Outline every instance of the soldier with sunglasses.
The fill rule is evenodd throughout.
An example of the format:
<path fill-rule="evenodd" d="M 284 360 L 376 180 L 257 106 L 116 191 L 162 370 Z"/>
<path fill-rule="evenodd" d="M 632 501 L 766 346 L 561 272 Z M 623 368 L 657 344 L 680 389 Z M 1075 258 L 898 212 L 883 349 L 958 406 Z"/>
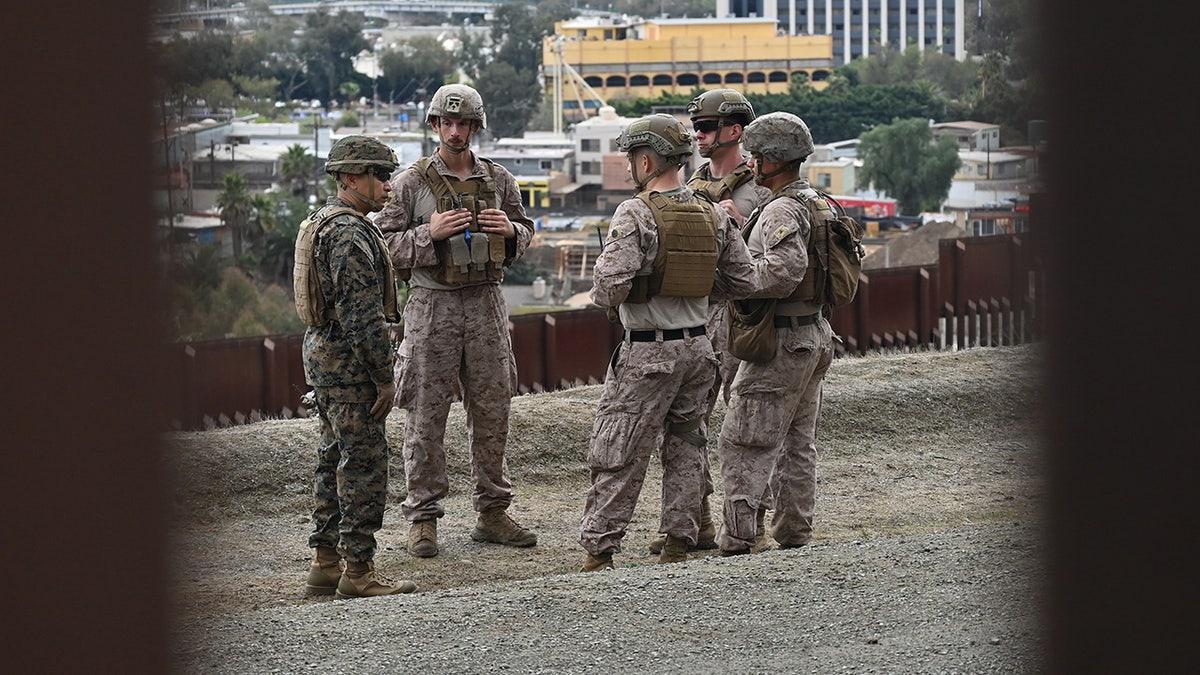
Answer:
<path fill-rule="evenodd" d="M 708 160 L 698 166 L 687 181 L 688 187 L 707 196 L 730 215 L 740 228 L 756 206 L 770 197 L 770 190 L 757 184 L 741 148 L 741 139 L 744 128 L 756 118 L 752 104 L 739 92 L 726 88 L 707 91 L 694 98 L 687 107 L 692 124 L 699 153 Z M 737 369 L 737 362 L 725 349 L 727 338 L 725 298 L 713 293 L 709 299 L 707 331 L 713 344 L 713 349 L 721 361 L 720 375 L 713 387 L 705 417 L 706 425 L 718 398 L 723 393 L 728 403 L 728 387 Z M 701 528 L 695 549 L 717 549 L 709 498 L 713 490 L 712 472 L 705 463 L 706 488 L 701 515 Z M 660 553 L 666 537 L 659 537 L 650 543 L 651 553 Z"/>

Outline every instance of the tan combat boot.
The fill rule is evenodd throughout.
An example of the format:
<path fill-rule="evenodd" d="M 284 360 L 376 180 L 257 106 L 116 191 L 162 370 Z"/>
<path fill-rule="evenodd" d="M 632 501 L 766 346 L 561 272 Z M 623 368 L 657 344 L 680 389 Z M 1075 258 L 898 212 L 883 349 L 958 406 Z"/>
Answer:
<path fill-rule="evenodd" d="M 508 516 L 504 508 L 493 508 L 480 512 L 477 523 L 470 536 L 474 541 L 496 543 L 509 546 L 522 547 L 534 546 L 537 542 L 537 535 L 531 531 L 521 526 Z"/>
<path fill-rule="evenodd" d="M 712 517 L 708 497 L 702 503 L 698 535 L 696 545 L 687 547 L 687 551 L 704 550 L 710 550 L 718 547 L 715 541 L 716 529 Z M 660 554 L 663 549 L 666 539 L 665 534 L 651 542 L 649 546 L 649 551 L 654 554 Z"/>
<path fill-rule="evenodd" d="M 773 549 L 773 539 L 766 533 L 765 526 L 765 521 L 766 507 L 759 507 L 756 516 L 756 540 L 754 545 L 749 549 L 750 553 L 759 553 Z"/>
<path fill-rule="evenodd" d="M 599 554 L 598 556 L 587 555 L 579 572 L 590 572 L 614 569 L 614 564 L 612 560 L 612 552 Z"/>
<path fill-rule="evenodd" d="M 326 547 L 315 547 L 314 556 L 305 585 L 305 591 L 307 595 L 327 595 L 335 592 L 344 567 L 341 557 L 335 549 Z"/>
<path fill-rule="evenodd" d="M 395 581 L 378 572 L 375 568 L 373 562 L 353 562 L 347 561 L 345 570 L 339 580 L 336 592 L 338 598 L 346 598 L 371 597 L 414 592 L 418 589 L 414 582 L 407 580 Z"/>
<path fill-rule="evenodd" d="M 438 552 L 437 519 L 429 519 L 411 523 L 408 536 L 407 547 L 409 553 L 415 556 L 428 558 L 436 556 Z"/>
<path fill-rule="evenodd" d="M 658 561 L 660 563 L 673 563 L 686 562 L 688 546 L 686 540 L 681 538 L 668 535 L 665 539 Z"/>

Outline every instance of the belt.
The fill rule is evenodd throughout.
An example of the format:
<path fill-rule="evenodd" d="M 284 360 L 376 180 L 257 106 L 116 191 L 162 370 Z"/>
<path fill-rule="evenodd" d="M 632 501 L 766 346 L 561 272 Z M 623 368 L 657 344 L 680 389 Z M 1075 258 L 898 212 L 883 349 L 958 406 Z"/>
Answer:
<path fill-rule="evenodd" d="M 650 330 L 631 330 L 626 333 L 629 340 L 635 342 L 669 341 L 682 339 L 686 336 L 694 337 L 706 334 L 706 327 L 702 325 L 700 326 L 684 329 Z"/>
<path fill-rule="evenodd" d="M 776 315 L 774 318 L 774 326 L 778 328 L 796 327 L 815 324 L 820 314 L 815 312 L 814 314 L 799 316 L 790 316 Z"/>

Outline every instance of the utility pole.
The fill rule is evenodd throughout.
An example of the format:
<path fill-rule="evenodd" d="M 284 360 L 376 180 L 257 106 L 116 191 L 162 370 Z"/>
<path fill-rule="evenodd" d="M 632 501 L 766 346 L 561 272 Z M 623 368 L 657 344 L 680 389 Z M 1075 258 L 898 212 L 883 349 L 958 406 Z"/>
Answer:
<path fill-rule="evenodd" d="M 316 194 L 319 181 L 321 162 L 319 156 L 319 142 L 320 112 L 314 112 L 314 167 L 313 171 L 314 189 L 314 194 Z"/>
<path fill-rule="evenodd" d="M 174 216 L 172 166 L 168 132 L 168 124 L 165 99 L 160 99 L 160 105 L 162 124 L 162 136 L 164 152 L 164 165 L 166 173 L 166 180 L 168 228 L 168 260 L 173 260 Z"/>

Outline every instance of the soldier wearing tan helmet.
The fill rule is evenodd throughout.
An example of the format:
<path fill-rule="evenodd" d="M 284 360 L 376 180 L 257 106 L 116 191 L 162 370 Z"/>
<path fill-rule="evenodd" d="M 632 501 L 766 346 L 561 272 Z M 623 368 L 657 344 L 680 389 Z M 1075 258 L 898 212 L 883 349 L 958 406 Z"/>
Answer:
<path fill-rule="evenodd" d="M 386 241 L 366 214 L 379 209 L 389 193 L 388 178 L 397 167 L 396 153 L 375 138 L 348 135 L 331 146 L 325 171 L 336 179 L 338 192 L 302 223 L 295 248 L 295 285 L 297 312 L 308 325 L 301 348 L 306 381 L 313 389 L 320 429 L 314 485 L 313 531 L 307 542 L 315 551 L 306 582 L 307 593 L 359 597 L 413 592 L 417 587 L 412 581 L 393 581 L 374 569 L 375 535 L 382 525 L 387 496 L 389 452 L 384 425 L 396 392 L 392 378 L 395 356 L 391 347 L 389 323 L 399 322 L 394 276 Z"/>
<path fill-rule="evenodd" d="M 610 570 L 635 508 L 651 457 L 659 456 L 663 473 L 661 531 L 667 536 L 658 561 L 665 563 L 683 562 L 699 535 L 707 443 L 702 425 L 708 393 L 717 376 L 717 363 L 706 333 L 708 295 L 715 289 L 739 297 L 753 291 L 752 263 L 735 226 L 721 209 L 683 184 L 681 170 L 694 148 L 693 137 L 682 123 L 670 115 L 658 114 L 641 118 L 628 125 L 617 139 L 618 148 L 628 156 L 628 169 L 638 195 L 619 204 L 612 216 L 605 246 L 595 262 L 591 301 L 614 312 L 625 329 L 624 339 L 611 358 L 587 453 L 592 480 L 581 521 L 580 543 L 587 553 L 581 571 Z"/>
<path fill-rule="evenodd" d="M 739 228 L 754 209 L 771 195 L 769 190 L 757 184 L 740 146 L 744 127 L 755 119 L 754 107 L 739 91 L 724 88 L 706 91 L 693 99 L 687 109 L 694 130 L 699 152 L 707 160 L 698 166 L 688 180 L 688 187 L 704 194 L 730 214 Z M 715 352 L 721 361 L 720 376 L 711 391 L 705 419 L 706 426 L 717 401 L 723 392 L 728 403 L 728 387 L 736 370 L 737 361 L 726 352 L 725 298 L 713 293 L 710 297 L 707 328 Z M 709 497 L 713 491 L 711 469 L 705 465 L 706 486 L 699 539 L 696 544 L 696 549 L 712 549 L 717 547 Z M 650 552 L 659 553 L 666 540 L 660 537 L 650 543 Z"/>
<path fill-rule="evenodd" d="M 700 154 L 708 160 L 697 167 L 687 182 L 694 190 L 703 191 L 714 201 L 727 210 L 740 227 L 753 209 L 769 195 L 769 191 L 756 184 L 746 163 L 747 157 L 742 153 L 741 140 L 745 127 L 756 118 L 752 105 L 741 93 L 731 89 L 714 89 L 700 94 L 690 102 L 687 109 L 695 133 Z"/>
<path fill-rule="evenodd" d="M 449 493 L 444 438 L 449 408 L 460 396 L 468 417 L 473 484 L 472 503 L 479 516 L 470 536 L 477 541 L 520 547 L 535 546 L 538 536 L 512 519 L 507 512 L 514 499 L 505 457 L 511 399 L 517 392 L 516 365 L 509 337 L 507 307 L 499 285 L 506 269 L 526 251 L 534 234 L 533 222 L 526 214 L 516 179 L 503 167 L 477 155 L 471 148 L 472 139 L 487 123 L 483 101 L 474 87 L 451 83 L 435 91 L 425 119 L 437 135 L 439 146 L 431 156 L 422 158 L 392 180 L 392 196 L 376 219 L 389 243 L 394 264 L 410 288 L 404 312 L 404 334 L 396 370 L 397 406 L 408 411 L 403 452 L 408 494 L 400 507 L 410 523 L 407 550 L 416 557 L 432 557 L 439 553 L 437 522 L 445 513 L 440 501 Z"/>
<path fill-rule="evenodd" d="M 800 174 L 801 165 L 815 149 L 807 124 L 793 113 L 777 112 L 759 116 L 746 128 L 742 141 L 758 182 L 772 190 L 772 196 L 747 222 L 742 232 L 758 266 L 762 287 L 752 300 L 730 302 L 730 321 L 740 322 L 773 304 L 773 314 L 765 313 L 774 329 L 767 354 L 756 360 L 743 360 L 736 371 L 718 445 L 724 490 L 723 517 L 716 540 L 724 556 L 761 551 L 758 528 L 764 501 L 773 501 L 773 515 L 769 532 L 782 549 L 803 546 L 811 541 L 816 493 L 816 433 L 824 377 L 833 359 L 833 333 L 824 311 L 805 282 L 810 271 L 808 245 L 814 219 L 813 200 L 819 197 Z"/>

